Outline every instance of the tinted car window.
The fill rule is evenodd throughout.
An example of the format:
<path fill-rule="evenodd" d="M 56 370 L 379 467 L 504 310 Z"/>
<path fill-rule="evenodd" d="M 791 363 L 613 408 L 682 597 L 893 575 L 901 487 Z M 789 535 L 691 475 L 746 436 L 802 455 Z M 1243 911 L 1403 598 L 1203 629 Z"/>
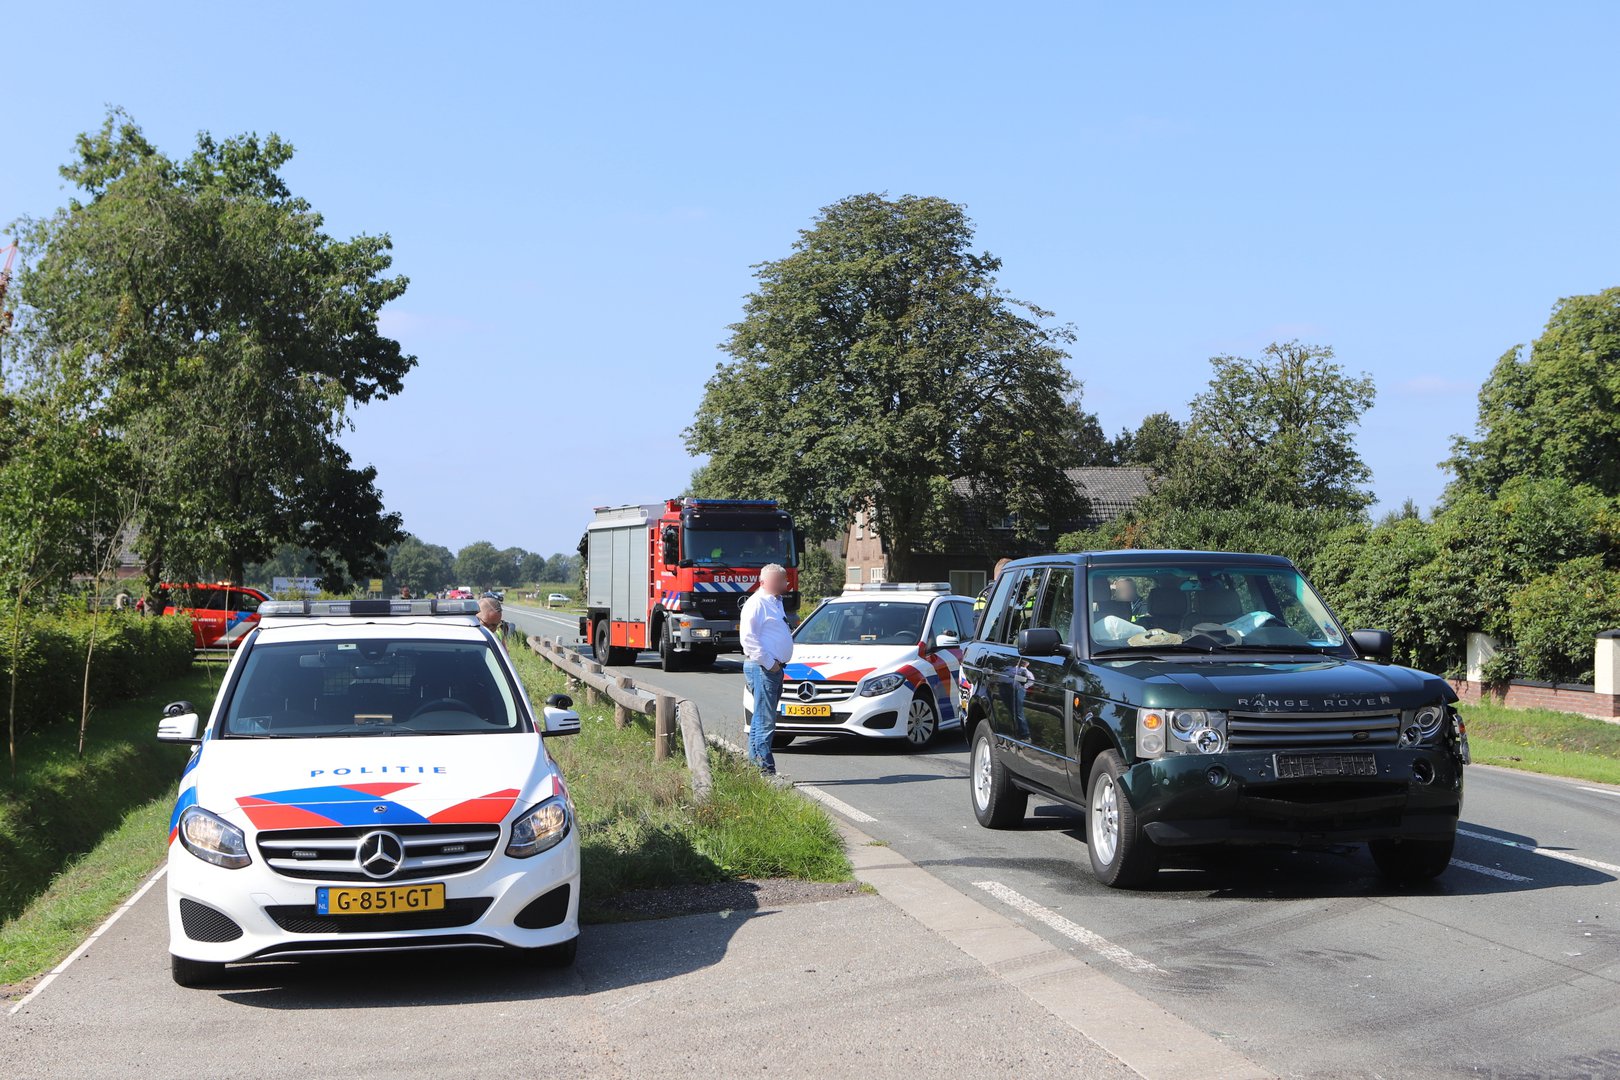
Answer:
<path fill-rule="evenodd" d="M 948 604 L 954 612 L 961 632 L 960 636 L 964 641 L 974 636 L 978 614 L 973 611 L 973 604 L 961 601 L 952 601 Z"/>
<path fill-rule="evenodd" d="M 1047 583 L 1040 604 L 1040 611 L 1033 625 L 1055 629 L 1063 643 L 1069 642 L 1072 636 L 1074 608 L 1074 571 L 1066 568 L 1054 568 L 1049 571 Z"/>
<path fill-rule="evenodd" d="M 1044 568 L 1034 568 L 1023 572 L 1023 577 L 1015 584 L 1008 607 L 1007 617 L 999 640 L 1009 644 L 1015 644 L 1020 631 L 1032 625 L 1035 614 L 1035 605 L 1038 597 L 1041 580 L 1045 573 Z"/>
<path fill-rule="evenodd" d="M 252 613 L 256 613 L 259 609 L 261 601 L 256 595 L 245 591 L 232 591 L 229 595 L 231 610 Z"/>
<path fill-rule="evenodd" d="M 932 640 L 945 633 L 956 634 L 959 639 L 963 636 L 951 604 L 942 602 L 936 605 L 928 638 Z"/>
<path fill-rule="evenodd" d="M 226 609 L 226 597 L 223 590 L 215 588 L 196 588 L 186 591 L 183 595 L 183 602 L 188 606 L 197 610 L 218 610 L 222 611 Z"/>
<path fill-rule="evenodd" d="M 525 729 L 511 686 L 493 649 L 483 641 L 366 640 L 262 643 L 251 649 L 231 695 L 221 730 L 224 737 L 310 738 L 314 737 L 428 735 L 504 732 Z"/>
<path fill-rule="evenodd" d="M 1026 578 L 1028 570 L 1019 569 L 1004 573 L 997 579 L 987 607 L 978 626 L 977 636 L 988 641 L 1005 641 L 1002 631 L 1009 602 L 1015 588 Z"/>

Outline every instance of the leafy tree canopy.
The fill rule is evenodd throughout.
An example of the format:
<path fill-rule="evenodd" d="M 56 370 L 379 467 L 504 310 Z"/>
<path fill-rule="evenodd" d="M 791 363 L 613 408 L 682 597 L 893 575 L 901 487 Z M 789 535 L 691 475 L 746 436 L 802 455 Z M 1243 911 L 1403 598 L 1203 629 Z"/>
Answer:
<path fill-rule="evenodd" d="M 1050 313 L 1010 297 L 995 283 L 1001 260 L 972 249 L 973 229 L 961 206 L 934 197 L 864 194 L 825 207 L 786 257 L 755 266 L 757 286 L 723 349 L 732 357 L 712 375 L 685 442 L 690 453 L 710 457 L 692 483 L 699 495 L 778 497 L 815 540 L 839 535 L 855 511 L 867 508 L 889 548 L 892 576 L 903 577 L 909 556 L 937 544 L 967 510 L 953 493 L 952 480 L 966 481 L 978 512 L 991 520 L 1014 514 L 1032 537 L 1038 524 L 1073 519 L 1084 507 L 1062 470 L 1080 462 L 1089 424 L 1079 405 L 1079 387 L 1064 365 L 1071 329 L 1044 325 Z"/>
<path fill-rule="evenodd" d="M 1477 439 L 1455 438 L 1454 455 L 1445 465 L 1457 475 L 1450 494 L 1471 489 L 1493 495 L 1516 476 L 1536 476 L 1589 485 L 1608 495 L 1620 495 L 1620 287 L 1596 294 L 1561 299 L 1526 359 L 1523 346 L 1516 346 L 1501 357 L 1479 393 Z"/>
<path fill-rule="evenodd" d="M 81 378 L 96 387 L 93 421 L 119 440 L 130 460 L 130 483 L 142 486 L 138 524 L 149 577 L 223 571 L 234 578 L 288 541 L 310 547 L 331 582 L 380 571 L 385 547 L 399 537 L 399 518 L 383 511 L 373 469 L 356 469 L 336 441 L 353 405 L 396 394 L 415 360 L 377 329 L 378 311 L 407 288 L 404 277 L 388 276 L 391 243 L 385 235 L 332 239 L 308 201 L 292 194 L 279 172 L 294 152 L 280 137 L 242 136 L 219 142 L 204 132 L 190 156 L 174 160 L 157 150 L 128 115 L 114 109 L 98 132 L 81 135 L 63 175 L 83 193 L 49 218 L 22 223 L 28 264 L 17 285 L 21 303 L 14 350 L 33 379 Z"/>

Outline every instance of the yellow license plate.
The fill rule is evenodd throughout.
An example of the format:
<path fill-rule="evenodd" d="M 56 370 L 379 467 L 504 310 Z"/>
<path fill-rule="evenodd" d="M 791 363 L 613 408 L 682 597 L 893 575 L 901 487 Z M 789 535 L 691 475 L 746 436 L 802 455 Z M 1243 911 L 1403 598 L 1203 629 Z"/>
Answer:
<path fill-rule="evenodd" d="M 831 717 L 831 705 L 818 705 L 784 704 L 782 708 L 783 715 L 788 716 L 811 717 Z"/>
<path fill-rule="evenodd" d="M 440 882 L 419 885 L 341 888 L 337 887 L 322 887 L 317 889 L 316 908 L 319 915 L 368 915 L 440 910 L 445 909 L 445 886 Z"/>

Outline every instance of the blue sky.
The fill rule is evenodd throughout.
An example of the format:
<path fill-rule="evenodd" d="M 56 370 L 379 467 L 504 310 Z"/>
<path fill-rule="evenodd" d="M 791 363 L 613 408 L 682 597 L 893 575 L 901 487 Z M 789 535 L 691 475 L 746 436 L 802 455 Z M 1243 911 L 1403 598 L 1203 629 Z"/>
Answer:
<path fill-rule="evenodd" d="M 1275 338 L 1331 344 L 1348 370 L 1373 374 L 1380 394 L 1359 435 L 1382 507 L 1438 498 L 1450 437 L 1473 430 L 1477 386 L 1506 348 L 1535 338 L 1557 298 L 1620 284 L 1618 6 L 1610 4 L 1024 4 L 881 3 L 489 6 L 282 3 L 276 6 L 27 4 L 6 15 L 8 115 L 0 145 L 0 221 L 49 211 L 68 196 L 54 170 L 111 103 L 126 107 L 168 153 L 184 154 L 197 131 L 281 133 L 299 150 L 285 175 L 338 233 L 389 232 L 411 288 L 384 323 L 421 362 L 398 398 L 358 410 L 348 444 L 414 533 L 455 548 L 479 538 L 544 551 L 572 551 L 594 504 L 656 500 L 681 491 L 693 466 L 680 440 L 759 261 L 782 256 L 819 208 L 856 191 L 939 195 L 966 205 L 983 247 L 1004 259 L 1003 285 L 1076 326 L 1072 368 L 1110 433 L 1158 409 L 1184 416 L 1216 353 L 1254 354 Z"/>

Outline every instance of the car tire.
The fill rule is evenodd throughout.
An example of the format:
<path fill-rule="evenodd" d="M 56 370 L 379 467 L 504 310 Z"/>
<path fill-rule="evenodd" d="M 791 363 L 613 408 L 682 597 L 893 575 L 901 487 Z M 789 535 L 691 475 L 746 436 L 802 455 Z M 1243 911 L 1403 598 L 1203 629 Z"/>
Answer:
<path fill-rule="evenodd" d="M 223 978 L 226 967 L 224 963 L 199 961 L 177 956 L 171 954 L 171 972 L 173 980 L 177 985 L 188 988 L 204 988 L 217 985 Z"/>
<path fill-rule="evenodd" d="M 1446 870 L 1454 853 L 1455 835 L 1442 841 L 1386 839 L 1369 841 L 1370 853 L 1381 874 L 1397 883 L 1410 883 L 1431 880 Z"/>
<path fill-rule="evenodd" d="M 1129 888 L 1141 885 L 1157 871 L 1157 851 L 1138 825 L 1134 809 L 1118 780 L 1127 770 L 1117 752 L 1110 750 L 1099 754 L 1093 765 L 1087 788 L 1086 813 L 1087 843 L 1093 873 L 1099 882 L 1111 888 Z"/>
<path fill-rule="evenodd" d="M 666 672 L 678 671 L 684 668 L 686 656 L 677 651 L 670 629 L 670 622 L 666 619 L 661 625 L 659 641 L 659 651 L 662 670 Z"/>
<path fill-rule="evenodd" d="M 1028 802 L 1028 793 L 1016 787 L 997 750 L 992 730 L 988 722 L 981 722 L 976 729 L 971 745 L 970 760 L 970 799 L 976 819 L 983 827 L 995 829 L 1009 828 L 1025 818 Z"/>
<path fill-rule="evenodd" d="M 772 738 L 771 745 L 773 749 L 781 749 L 792 745 L 796 738 L 795 734 L 777 734 L 773 733 Z"/>
<path fill-rule="evenodd" d="M 520 950 L 521 959 L 524 965 L 531 968 L 547 970 L 569 968 L 575 963 L 579 938 L 576 937 L 556 945 Z"/>
<path fill-rule="evenodd" d="M 928 748 L 934 741 L 939 731 L 939 712 L 937 704 L 928 693 L 920 690 L 914 695 L 905 715 L 905 738 L 908 748 L 913 751 L 920 751 Z"/>

